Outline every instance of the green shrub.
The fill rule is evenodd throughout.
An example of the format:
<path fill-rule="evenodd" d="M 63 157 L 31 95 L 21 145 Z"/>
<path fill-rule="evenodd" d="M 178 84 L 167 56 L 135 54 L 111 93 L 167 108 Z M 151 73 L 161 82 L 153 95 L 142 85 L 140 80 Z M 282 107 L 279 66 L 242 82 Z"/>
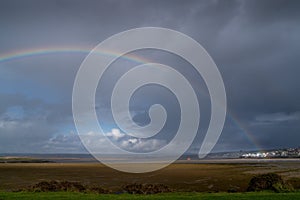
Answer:
<path fill-rule="evenodd" d="M 273 173 L 269 173 L 265 174 L 262 174 L 254 176 L 250 181 L 248 186 L 247 191 L 256 191 L 271 190 L 277 192 L 288 192 L 293 191 L 293 186 L 288 183 L 284 181 L 280 175 Z"/>

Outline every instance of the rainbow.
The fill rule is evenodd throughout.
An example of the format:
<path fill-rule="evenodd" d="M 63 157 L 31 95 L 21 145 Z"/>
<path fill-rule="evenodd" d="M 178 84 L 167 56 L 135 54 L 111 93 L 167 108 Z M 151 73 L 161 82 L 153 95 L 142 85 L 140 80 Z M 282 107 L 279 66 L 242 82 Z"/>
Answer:
<path fill-rule="evenodd" d="M 67 53 L 82 54 L 86 54 L 90 53 L 93 49 L 94 48 L 89 46 L 83 47 L 67 46 L 69 47 L 54 47 L 40 48 L 20 50 L 11 52 L 4 54 L 0 54 L 0 64 L 6 62 L 8 62 L 23 59 L 25 58 L 38 56 L 43 55 L 60 54 Z M 260 146 L 259 142 L 253 137 L 253 135 L 245 126 L 234 114 L 234 113 L 228 110 L 227 113 L 228 117 L 237 125 L 243 134 L 247 139 L 249 141 L 259 150 L 262 149 Z M 142 64 L 152 62 L 144 58 L 135 55 L 130 54 L 126 54 L 121 57 L 127 60 Z M 107 51 L 103 51 L 99 52 L 95 51 L 97 53 L 102 54 L 100 55 L 112 56 L 112 57 L 121 55 L 117 52 Z"/>
<path fill-rule="evenodd" d="M 251 142 L 255 147 L 257 149 L 252 149 L 255 150 L 262 150 L 264 149 L 253 135 L 254 135 L 244 124 L 232 111 L 227 110 L 227 114 L 232 120 L 239 129 L 240 129 L 241 133 L 243 133 L 243 136 L 245 136 L 247 140 Z"/>
<path fill-rule="evenodd" d="M 43 55 L 59 54 L 66 53 L 71 53 L 86 54 L 90 53 L 93 49 L 92 47 L 54 47 L 42 48 L 28 49 L 16 51 L 0 55 L 0 63 L 3 62 L 7 62 L 21 59 L 25 58 L 38 56 Z M 139 63 L 148 63 L 151 62 L 145 59 L 146 58 L 139 57 L 135 55 L 129 54 L 125 55 L 121 57 L 127 60 Z M 110 56 L 112 57 L 121 55 L 117 52 L 107 51 L 93 51 L 102 55 Z"/>

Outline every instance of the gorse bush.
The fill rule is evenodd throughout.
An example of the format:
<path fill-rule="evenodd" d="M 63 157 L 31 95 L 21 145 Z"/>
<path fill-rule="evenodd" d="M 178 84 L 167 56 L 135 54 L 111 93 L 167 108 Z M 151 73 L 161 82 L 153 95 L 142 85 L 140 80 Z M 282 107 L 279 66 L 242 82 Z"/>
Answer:
<path fill-rule="evenodd" d="M 60 181 L 52 181 L 46 182 L 48 181 L 42 181 L 30 187 L 31 190 L 35 192 L 52 192 L 65 191 L 78 192 L 82 192 L 86 190 L 86 189 L 83 185 L 78 182 Z"/>
<path fill-rule="evenodd" d="M 288 183 L 284 181 L 280 175 L 273 173 L 269 173 L 265 174 L 262 174 L 254 176 L 250 181 L 248 186 L 247 191 L 256 191 L 271 190 L 277 192 L 288 192 L 293 191 L 293 186 Z"/>
<path fill-rule="evenodd" d="M 35 184 L 26 188 L 22 189 L 16 190 L 17 192 L 19 191 L 38 192 L 89 192 L 93 193 L 104 194 L 111 193 L 111 191 L 98 186 L 96 186 L 88 187 L 83 185 L 79 182 L 63 181 L 57 181 L 53 180 L 51 181 L 43 181 Z"/>
<path fill-rule="evenodd" d="M 123 188 L 127 193 L 134 194 L 154 194 L 161 193 L 169 192 L 173 191 L 167 186 L 162 184 L 141 184 L 133 183 L 135 184 L 130 184 L 123 187 Z"/>

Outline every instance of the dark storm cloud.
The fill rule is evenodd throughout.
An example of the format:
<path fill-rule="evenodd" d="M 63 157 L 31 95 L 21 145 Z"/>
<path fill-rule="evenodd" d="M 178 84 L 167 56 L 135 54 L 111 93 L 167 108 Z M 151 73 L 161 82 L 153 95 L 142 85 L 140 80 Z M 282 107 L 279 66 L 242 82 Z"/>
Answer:
<path fill-rule="evenodd" d="M 300 48 L 300 2 L 292 0 L 252 1 L 131 1 L 127 1 L 2 1 L 0 8 L 0 56 L 7 53 L 20 50 L 64 46 L 86 46 L 90 49 L 113 34 L 132 28 L 146 26 L 158 26 L 175 29 L 192 37 L 204 46 L 215 61 L 223 77 L 227 93 L 229 114 L 220 140 L 214 151 L 246 149 L 256 148 L 256 144 L 248 138 L 252 138 L 263 148 L 296 146 L 300 138 L 299 112 L 300 108 L 299 56 Z M 71 103 L 72 87 L 76 72 L 87 53 L 77 54 L 57 54 L 38 56 L 5 62 L 0 62 L 0 113 L 1 117 L 0 136 L 0 151 L 8 152 L 20 150 L 15 146 L 21 146 L 28 152 L 44 147 L 45 151 L 70 151 L 81 151 L 82 147 L 74 135 L 75 130 L 72 120 Z M 13 119 L 8 114 L 9 109 L 17 106 L 23 109 L 21 117 Z M 103 110 L 110 110 L 105 102 L 98 107 Z M 137 121 L 149 120 L 143 113 Z M 191 78 L 193 84 L 197 84 L 197 78 Z M 191 149 L 199 147 L 198 140 Z"/>
<path fill-rule="evenodd" d="M 297 22 L 300 15 L 298 11 L 299 5 L 300 7 L 300 2 L 296 0 L 284 1 L 286 0 L 280 0 L 274 1 L 270 0 L 267 0 L 263 1 L 246 1 L 244 2 L 243 11 L 244 13 L 247 17 L 250 23 L 255 24 L 266 24 L 273 23 L 277 21 L 285 21 L 285 20 L 293 22 Z"/>

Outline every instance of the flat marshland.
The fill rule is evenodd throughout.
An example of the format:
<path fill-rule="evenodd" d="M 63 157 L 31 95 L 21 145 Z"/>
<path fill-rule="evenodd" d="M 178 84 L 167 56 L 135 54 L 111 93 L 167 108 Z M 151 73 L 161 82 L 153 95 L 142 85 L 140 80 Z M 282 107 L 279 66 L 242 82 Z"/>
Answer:
<path fill-rule="evenodd" d="M 164 184 L 171 188 L 177 192 L 226 192 L 233 189 L 237 192 L 245 192 L 247 188 L 250 179 L 256 174 L 275 172 L 291 183 L 295 189 L 300 189 L 300 162 L 258 162 L 246 163 L 179 163 L 172 164 L 165 168 L 155 172 L 140 174 L 133 174 L 120 172 L 107 167 L 99 163 L 0 163 L 0 191 L 12 191 L 24 188 L 42 181 L 58 180 L 59 181 L 74 181 L 79 182 L 85 185 L 97 185 L 110 190 L 116 193 L 122 190 L 123 186 L 128 184 L 137 183 L 143 184 L 147 183 L 152 184 Z"/>

